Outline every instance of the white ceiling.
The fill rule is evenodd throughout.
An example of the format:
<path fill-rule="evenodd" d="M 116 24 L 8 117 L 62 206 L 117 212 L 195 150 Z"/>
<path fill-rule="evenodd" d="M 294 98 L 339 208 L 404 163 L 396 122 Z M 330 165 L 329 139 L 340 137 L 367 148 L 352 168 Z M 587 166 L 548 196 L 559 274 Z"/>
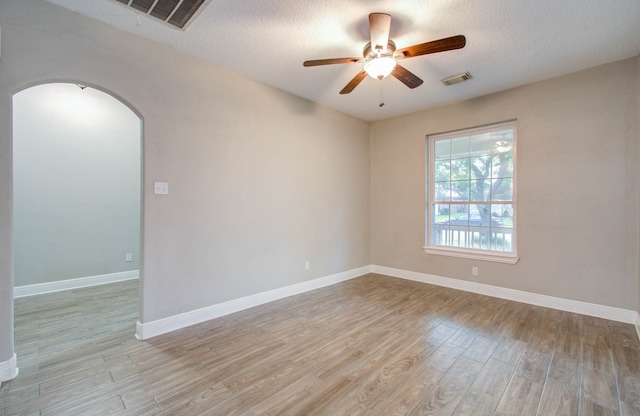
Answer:
<path fill-rule="evenodd" d="M 52 3 L 101 21 L 123 30 L 170 46 L 251 78 L 365 120 L 377 120 L 405 114 L 502 90 L 637 55 L 640 51 L 640 0 L 298 0 L 241 1 L 237 0 L 212 0 L 183 32 L 110 0 L 47 0 Z M 425 82 L 413 91 L 391 76 L 384 80 L 385 107 L 378 107 L 379 82 L 368 77 L 351 94 L 339 95 L 339 91 L 360 71 L 360 63 L 303 68 L 304 60 L 361 56 L 363 46 L 368 40 L 368 14 L 372 12 L 383 12 L 392 15 L 391 37 L 399 48 L 460 34 L 466 35 L 467 43 L 464 49 L 412 58 L 401 63 Z M 468 70 L 474 76 L 470 81 L 446 87 L 439 80 Z"/>

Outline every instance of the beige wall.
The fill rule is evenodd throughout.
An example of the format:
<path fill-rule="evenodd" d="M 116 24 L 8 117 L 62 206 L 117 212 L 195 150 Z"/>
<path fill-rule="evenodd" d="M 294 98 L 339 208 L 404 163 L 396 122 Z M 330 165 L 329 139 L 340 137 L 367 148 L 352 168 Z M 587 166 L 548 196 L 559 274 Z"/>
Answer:
<path fill-rule="evenodd" d="M 372 227 L 371 255 L 373 264 L 482 283 L 564 298 L 635 310 L 638 305 L 638 60 L 633 58 L 491 95 L 401 117 L 372 123 L 371 133 Z M 517 144 L 518 240 L 520 260 L 515 266 L 425 254 L 425 135 L 501 121 L 517 118 L 518 134 Z M 471 277 L 471 268 L 479 266 L 480 276 Z"/>
<path fill-rule="evenodd" d="M 12 171 L 11 94 L 34 84 L 54 80 L 72 80 L 99 86 L 124 99 L 142 116 L 144 132 L 143 261 L 142 318 L 143 323 L 233 299 L 369 265 L 369 231 L 369 124 L 240 76 L 201 61 L 40 1 L 0 1 L 0 25 L 2 29 L 2 57 L 0 61 L 0 363 L 9 359 L 13 352 L 12 327 Z M 169 182 L 169 196 L 152 195 L 153 180 Z M 304 271 L 304 261 L 310 261 L 312 270 Z"/>

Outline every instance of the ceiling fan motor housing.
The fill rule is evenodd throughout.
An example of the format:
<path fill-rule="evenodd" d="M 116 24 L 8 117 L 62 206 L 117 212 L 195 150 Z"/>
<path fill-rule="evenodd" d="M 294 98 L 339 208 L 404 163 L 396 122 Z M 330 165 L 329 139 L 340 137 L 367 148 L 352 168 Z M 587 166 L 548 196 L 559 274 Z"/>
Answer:
<path fill-rule="evenodd" d="M 375 50 L 375 52 L 371 47 L 371 42 L 368 42 L 365 46 L 363 50 L 363 55 L 365 59 L 369 60 L 378 57 L 393 57 L 395 50 L 396 52 L 396 47 L 395 42 L 389 39 L 386 51 Z"/>

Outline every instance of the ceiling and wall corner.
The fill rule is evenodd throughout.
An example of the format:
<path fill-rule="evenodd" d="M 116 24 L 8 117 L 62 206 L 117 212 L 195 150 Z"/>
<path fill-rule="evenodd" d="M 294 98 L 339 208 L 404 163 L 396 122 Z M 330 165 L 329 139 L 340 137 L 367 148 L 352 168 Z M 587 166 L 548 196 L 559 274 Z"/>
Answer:
<path fill-rule="evenodd" d="M 389 118 L 492 93 L 638 55 L 640 51 L 640 2 L 636 0 L 619 0 L 612 2 L 597 0 L 473 0 L 457 1 L 445 0 L 363 1 L 341 0 L 272 0 L 265 2 L 216 0 L 207 5 L 185 31 L 177 30 L 111 0 L 47 0 L 52 3 L 111 25 L 122 30 L 156 41 L 266 84 L 368 121 Z M 361 64 L 340 65 L 306 68 L 302 65 L 305 60 L 362 56 L 363 47 L 369 39 L 368 16 L 372 11 L 391 14 L 391 37 L 399 48 L 460 34 L 467 36 L 467 45 L 462 49 L 404 60 L 402 65 L 424 80 L 424 84 L 412 90 L 393 78 L 383 80 L 386 106 L 379 108 L 379 81 L 367 78 L 352 94 L 342 95 L 338 93 L 360 70 Z M 473 75 L 473 80 L 446 88 L 439 80 L 467 71 Z"/>

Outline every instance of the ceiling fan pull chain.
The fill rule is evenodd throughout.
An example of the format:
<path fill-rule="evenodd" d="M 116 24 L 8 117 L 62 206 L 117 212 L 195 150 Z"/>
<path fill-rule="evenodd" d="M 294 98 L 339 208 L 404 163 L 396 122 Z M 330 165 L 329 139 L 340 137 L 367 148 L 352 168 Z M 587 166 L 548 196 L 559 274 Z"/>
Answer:
<path fill-rule="evenodd" d="M 380 82 L 380 100 L 379 107 L 383 107 L 385 104 L 384 105 L 383 92 L 383 77 L 381 77 L 379 78 Z"/>

